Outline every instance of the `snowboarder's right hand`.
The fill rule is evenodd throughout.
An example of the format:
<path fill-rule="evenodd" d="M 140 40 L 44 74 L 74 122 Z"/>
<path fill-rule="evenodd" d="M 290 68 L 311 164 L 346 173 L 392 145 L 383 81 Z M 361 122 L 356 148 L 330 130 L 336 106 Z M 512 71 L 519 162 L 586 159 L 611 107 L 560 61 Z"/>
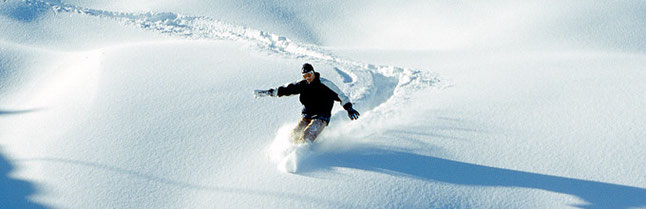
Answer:
<path fill-rule="evenodd" d="M 275 96 L 275 92 L 276 93 L 274 89 L 271 89 L 267 90 L 256 90 L 254 91 L 254 95 L 256 98 L 268 96 Z"/>

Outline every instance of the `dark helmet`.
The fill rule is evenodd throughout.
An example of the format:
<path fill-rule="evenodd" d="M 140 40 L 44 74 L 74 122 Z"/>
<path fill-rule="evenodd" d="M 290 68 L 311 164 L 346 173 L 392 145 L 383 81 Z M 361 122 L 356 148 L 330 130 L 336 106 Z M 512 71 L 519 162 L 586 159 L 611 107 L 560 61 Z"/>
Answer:
<path fill-rule="evenodd" d="M 303 64 L 301 71 L 302 74 L 308 73 L 312 71 L 314 71 L 313 66 L 311 64 L 307 63 Z"/>

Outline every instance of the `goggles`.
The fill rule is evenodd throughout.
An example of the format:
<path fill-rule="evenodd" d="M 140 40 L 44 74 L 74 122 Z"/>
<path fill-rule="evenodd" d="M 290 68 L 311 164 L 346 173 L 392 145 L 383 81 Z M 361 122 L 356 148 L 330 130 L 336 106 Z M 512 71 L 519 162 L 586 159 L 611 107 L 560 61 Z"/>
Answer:
<path fill-rule="evenodd" d="M 303 78 L 307 79 L 312 78 L 314 77 L 314 73 L 315 72 L 311 71 L 307 73 L 304 73 L 302 74 Z"/>

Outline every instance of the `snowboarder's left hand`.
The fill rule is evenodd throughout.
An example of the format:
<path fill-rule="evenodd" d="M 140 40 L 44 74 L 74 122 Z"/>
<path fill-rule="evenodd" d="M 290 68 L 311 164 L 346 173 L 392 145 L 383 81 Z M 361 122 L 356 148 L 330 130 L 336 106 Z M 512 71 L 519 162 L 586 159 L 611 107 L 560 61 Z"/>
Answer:
<path fill-rule="evenodd" d="M 360 116 L 359 112 L 353 109 L 354 108 L 349 108 L 348 110 L 347 108 L 348 115 L 351 120 L 356 120 Z"/>
<path fill-rule="evenodd" d="M 346 103 L 343 107 L 348 113 L 349 118 L 352 120 L 354 120 L 358 119 L 359 115 L 360 115 L 359 112 L 354 109 L 353 108 L 352 103 Z"/>

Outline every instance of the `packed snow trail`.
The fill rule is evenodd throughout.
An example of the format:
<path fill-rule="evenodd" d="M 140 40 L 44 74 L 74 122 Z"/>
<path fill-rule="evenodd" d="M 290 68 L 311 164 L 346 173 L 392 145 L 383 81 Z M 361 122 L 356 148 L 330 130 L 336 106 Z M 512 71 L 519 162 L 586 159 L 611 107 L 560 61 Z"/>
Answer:
<path fill-rule="evenodd" d="M 184 37 L 188 39 L 203 40 L 228 40 L 242 42 L 254 46 L 261 51 L 287 58 L 300 59 L 310 62 L 332 65 L 344 81 L 342 88 L 354 102 L 361 103 L 356 109 L 363 112 L 372 110 L 388 101 L 396 103 L 411 93 L 420 89 L 431 87 L 446 87 L 451 85 L 447 82 L 440 80 L 439 76 L 432 73 L 411 69 L 392 66 L 366 64 L 337 57 L 314 45 L 296 43 L 285 37 L 259 30 L 231 24 L 210 17 L 198 16 L 185 16 L 176 13 L 164 12 L 130 13 L 109 11 L 86 8 L 63 3 L 32 0 L 26 0 L 25 3 L 39 10 L 50 10 L 55 13 L 73 13 L 95 17 L 112 19 L 147 30 L 163 33 L 175 37 Z"/>

